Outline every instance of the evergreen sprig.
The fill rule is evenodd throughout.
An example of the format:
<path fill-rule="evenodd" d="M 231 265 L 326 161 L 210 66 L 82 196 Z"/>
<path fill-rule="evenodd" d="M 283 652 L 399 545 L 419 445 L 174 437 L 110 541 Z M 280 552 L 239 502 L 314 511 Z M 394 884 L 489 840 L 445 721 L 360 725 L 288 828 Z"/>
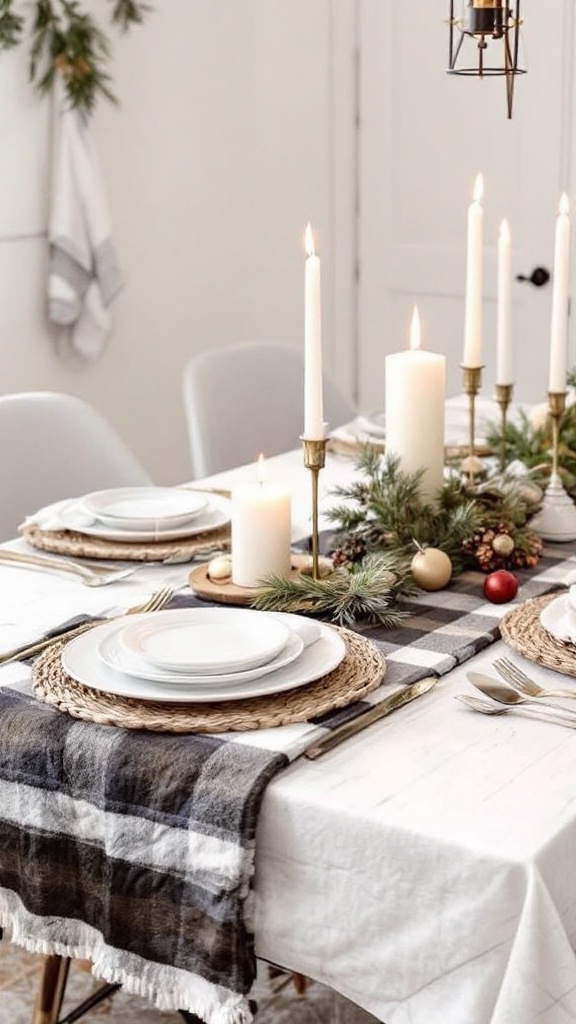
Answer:
<path fill-rule="evenodd" d="M 463 567 L 462 541 L 477 529 L 480 521 L 478 507 L 472 496 L 463 494 L 461 481 L 449 481 L 441 488 L 437 504 L 421 499 L 419 488 L 423 471 L 407 474 L 401 471 L 399 459 L 391 456 L 386 457 L 366 447 L 360 455 L 356 467 L 363 477 L 348 487 L 338 487 L 331 493 L 345 499 L 345 504 L 336 504 L 327 513 L 327 517 L 336 527 L 335 544 L 345 553 L 355 550 L 359 556 L 388 550 L 398 557 L 413 557 L 415 541 L 422 546 L 433 546 L 446 552 L 452 560 L 455 573 Z"/>
<path fill-rule="evenodd" d="M 350 627 L 355 621 L 377 622 L 389 628 L 397 625 L 409 614 L 396 604 L 400 598 L 414 595 L 417 591 L 411 576 L 409 563 L 390 554 L 379 557 L 373 555 L 354 565 L 336 568 L 331 574 L 316 580 L 312 577 L 304 574 L 288 579 L 276 574 L 264 578 L 262 589 L 252 601 L 252 607 L 267 611 L 302 612 L 328 615 L 337 624 Z"/>
<path fill-rule="evenodd" d="M 552 424 L 548 416 L 543 423 L 535 425 L 523 410 L 518 410 L 517 422 L 507 422 L 503 432 L 500 424 L 488 424 L 486 441 L 497 451 L 501 451 L 504 445 L 505 459 L 507 464 L 515 460 L 521 461 L 530 471 L 531 479 L 542 487 L 546 487 L 549 481 L 552 465 Z M 559 425 L 558 468 L 564 486 L 569 494 L 576 500 L 576 404 L 568 405 Z"/>
<path fill-rule="evenodd" d="M 423 472 L 407 474 L 401 470 L 399 460 L 391 456 L 386 457 L 365 447 L 355 465 L 361 476 L 349 486 L 337 488 L 331 493 L 346 500 L 332 507 L 327 516 L 336 526 L 334 559 L 336 563 L 361 562 L 366 555 L 389 552 L 400 558 L 411 559 L 414 553 L 414 542 L 423 547 L 430 546 L 441 549 L 451 558 L 454 576 L 468 565 L 479 566 L 475 556 L 476 542 L 490 529 L 508 532 L 514 541 L 515 559 L 533 561 L 539 547 L 529 526 L 529 517 L 536 509 L 526 494 L 521 479 L 506 474 L 472 486 L 459 474 L 455 474 L 441 486 L 434 502 L 422 500 L 419 489 Z"/>
<path fill-rule="evenodd" d="M 79 0 L 34 0 L 34 13 L 32 21 L 29 70 L 31 79 L 42 94 L 52 89 L 56 75 L 61 75 L 68 98 L 72 106 L 81 109 L 86 115 L 92 112 L 100 95 L 113 102 L 117 101 L 109 85 L 111 79 L 107 69 L 111 48 L 107 35 Z M 0 0 L 0 51 L 10 49 L 22 41 L 26 28 L 24 17 L 14 12 L 14 0 Z M 141 24 L 150 9 L 149 5 L 138 0 L 109 0 L 112 4 L 111 21 L 124 32 L 133 24 Z"/>

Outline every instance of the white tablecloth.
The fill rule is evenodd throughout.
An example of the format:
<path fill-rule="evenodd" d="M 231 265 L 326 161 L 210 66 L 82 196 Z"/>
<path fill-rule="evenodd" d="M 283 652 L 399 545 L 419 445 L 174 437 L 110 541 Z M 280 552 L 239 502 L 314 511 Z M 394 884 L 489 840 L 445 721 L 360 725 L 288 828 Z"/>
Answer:
<path fill-rule="evenodd" d="M 267 789 L 258 832 L 255 911 L 258 955 L 327 983 L 388 1024 L 562 1024 L 576 1020 L 576 889 L 572 876 L 576 868 L 576 730 L 510 715 L 494 718 L 474 714 L 452 698 L 457 693 L 474 691 L 466 676 L 472 661 L 446 676 L 432 692 L 313 763 L 302 758 L 275 779 Z M 309 481 L 299 452 L 269 460 L 270 476 L 291 484 L 295 494 L 295 534 L 306 532 Z M 350 462 L 329 456 L 320 484 L 326 505 L 331 486 L 350 477 Z M 570 685 L 567 678 L 539 668 L 512 652 L 513 659 L 548 684 Z M 511 651 L 501 642 L 474 658 L 474 668 L 490 665 L 498 653 Z M 223 486 L 251 476 L 253 466 L 211 480 Z"/>

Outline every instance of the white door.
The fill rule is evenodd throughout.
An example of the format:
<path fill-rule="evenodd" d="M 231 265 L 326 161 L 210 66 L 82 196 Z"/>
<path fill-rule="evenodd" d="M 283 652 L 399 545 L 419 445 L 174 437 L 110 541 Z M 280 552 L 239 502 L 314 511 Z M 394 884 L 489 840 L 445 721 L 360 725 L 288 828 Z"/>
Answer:
<path fill-rule="evenodd" d="M 505 83 L 502 77 L 486 79 L 448 75 L 448 0 L 426 0 L 420 3 L 395 3 L 390 0 L 360 0 L 359 173 L 358 398 L 365 411 L 383 408 L 384 354 L 406 347 L 413 303 L 418 302 L 423 326 L 423 343 L 428 349 L 446 353 L 448 394 L 461 392 L 467 212 L 477 172 L 484 177 L 484 265 L 483 396 L 492 397 L 495 372 L 497 242 L 500 220 L 508 218 L 512 234 L 514 275 L 530 275 L 537 266 L 553 271 L 554 224 L 561 192 L 567 190 L 574 210 L 576 197 L 571 189 L 574 0 L 555 0 L 543 9 L 531 0 L 523 2 L 523 45 L 528 74 L 516 77 L 513 119 L 506 118 Z M 552 287 L 513 281 L 516 352 L 516 399 L 541 401 L 546 398 Z M 573 244 L 572 267 L 576 266 L 576 248 Z"/>

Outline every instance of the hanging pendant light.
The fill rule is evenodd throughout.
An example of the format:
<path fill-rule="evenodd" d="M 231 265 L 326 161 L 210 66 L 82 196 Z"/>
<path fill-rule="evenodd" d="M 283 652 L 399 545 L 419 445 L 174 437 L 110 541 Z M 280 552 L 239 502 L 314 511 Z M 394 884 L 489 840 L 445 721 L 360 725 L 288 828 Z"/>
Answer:
<path fill-rule="evenodd" d="M 507 108 L 508 118 L 512 117 L 514 81 L 516 75 L 525 73 L 525 69 L 518 68 L 520 17 L 520 0 L 511 0 L 510 7 L 504 0 L 464 0 L 460 17 L 454 16 L 455 0 L 450 0 L 449 33 L 449 64 L 448 73 L 481 77 L 500 75 L 506 78 Z M 464 52 L 470 53 L 469 41 L 476 45 L 475 63 L 468 66 L 463 65 Z M 493 59 L 498 45 L 502 47 L 499 52 L 500 62 Z M 490 49 L 490 60 L 487 52 L 491 41 L 497 41 Z"/>

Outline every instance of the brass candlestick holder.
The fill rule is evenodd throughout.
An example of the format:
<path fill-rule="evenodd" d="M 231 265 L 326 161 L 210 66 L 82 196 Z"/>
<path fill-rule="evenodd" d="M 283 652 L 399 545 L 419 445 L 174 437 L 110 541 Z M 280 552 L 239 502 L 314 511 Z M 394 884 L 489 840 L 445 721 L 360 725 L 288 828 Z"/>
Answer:
<path fill-rule="evenodd" d="M 542 507 L 531 521 L 531 526 L 544 540 L 560 542 L 572 541 L 576 539 L 576 508 L 572 500 L 563 487 L 558 470 L 559 426 L 565 410 L 567 392 L 548 392 L 549 413 L 552 423 L 552 467 L 550 481 L 544 495 Z"/>
<path fill-rule="evenodd" d="M 484 468 L 482 461 L 475 455 L 475 399 L 481 387 L 482 374 L 483 366 L 475 367 L 462 366 L 464 375 L 463 384 L 463 389 L 469 400 L 469 439 L 468 444 L 469 454 L 461 463 L 462 472 L 468 473 L 470 487 L 474 485 L 475 476 L 479 474 Z"/>
<path fill-rule="evenodd" d="M 325 466 L 326 449 L 327 439 L 308 439 L 303 437 L 302 439 L 305 467 L 311 471 L 312 487 L 312 576 L 314 580 L 320 579 L 319 556 L 319 513 L 318 496 L 319 474 L 321 469 Z"/>
<path fill-rule="evenodd" d="M 495 399 L 499 406 L 501 411 L 501 428 L 502 440 L 500 456 L 500 470 L 504 473 L 506 462 L 506 436 L 507 414 L 508 408 L 511 403 L 513 395 L 513 384 L 495 384 Z"/>

